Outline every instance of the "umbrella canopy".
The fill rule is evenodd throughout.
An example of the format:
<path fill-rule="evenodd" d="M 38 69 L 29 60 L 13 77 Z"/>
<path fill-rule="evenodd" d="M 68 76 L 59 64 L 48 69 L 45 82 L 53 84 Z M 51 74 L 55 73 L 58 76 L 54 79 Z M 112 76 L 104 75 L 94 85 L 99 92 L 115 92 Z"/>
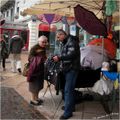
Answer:
<path fill-rule="evenodd" d="M 103 51 L 101 46 L 89 45 L 84 47 L 83 47 L 80 49 L 81 53 L 81 66 L 85 67 L 89 67 L 93 69 L 97 69 L 101 67 L 103 60 L 103 55 L 104 57 L 104 61 L 107 61 L 108 59 L 107 53 L 105 49 L 103 54 L 102 50 Z"/>
<path fill-rule="evenodd" d="M 79 4 L 87 9 L 92 11 L 96 14 L 100 12 L 99 11 L 102 9 L 103 3 L 104 0 L 99 0 L 95 1 L 91 0 L 42 0 L 44 1 L 40 1 L 40 3 L 36 4 L 29 8 L 25 9 L 22 13 L 30 15 L 39 14 L 58 14 L 64 16 L 74 16 L 74 10 L 73 8 L 77 5 Z"/>
<path fill-rule="evenodd" d="M 104 47 L 107 52 L 108 56 L 112 59 L 114 59 L 116 55 L 116 49 L 117 49 L 115 44 L 111 39 L 105 38 L 104 39 Z M 88 45 L 102 46 L 102 38 L 97 38 L 99 39 L 94 39 L 89 42 Z"/>
<path fill-rule="evenodd" d="M 78 5 L 74 8 L 75 12 L 75 17 L 78 23 L 79 23 L 81 27 L 91 34 L 96 35 L 107 36 L 107 29 L 105 25 L 99 20 L 93 12 L 89 11 L 81 6 L 79 5 Z"/>

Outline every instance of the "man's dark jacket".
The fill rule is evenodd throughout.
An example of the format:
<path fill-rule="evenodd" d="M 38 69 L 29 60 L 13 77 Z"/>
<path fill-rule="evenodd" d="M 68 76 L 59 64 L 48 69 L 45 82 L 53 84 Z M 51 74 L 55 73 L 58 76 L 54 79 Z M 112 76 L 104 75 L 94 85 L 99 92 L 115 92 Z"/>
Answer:
<path fill-rule="evenodd" d="M 62 62 L 63 71 L 67 72 L 68 71 L 72 69 L 78 71 L 80 68 L 80 53 L 79 42 L 76 38 L 76 37 L 70 35 L 66 38 L 65 39 L 61 44 L 60 48 L 61 54 L 59 57 Z"/>
<path fill-rule="evenodd" d="M 24 45 L 24 43 L 22 39 L 19 35 L 15 35 L 10 39 L 9 48 L 10 53 L 16 54 L 20 54 L 22 49 Z"/>

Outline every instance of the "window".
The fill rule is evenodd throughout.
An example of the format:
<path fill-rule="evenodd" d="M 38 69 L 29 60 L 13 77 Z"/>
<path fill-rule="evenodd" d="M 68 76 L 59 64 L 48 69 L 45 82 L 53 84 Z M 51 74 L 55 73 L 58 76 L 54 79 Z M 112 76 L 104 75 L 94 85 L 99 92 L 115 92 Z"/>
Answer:
<path fill-rule="evenodd" d="M 19 7 L 17 7 L 17 13 L 19 13 Z"/>
<path fill-rule="evenodd" d="M 9 15 L 9 11 L 7 11 L 7 18 Z"/>
<path fill-rule="evenodd" d="M 11 21 L 13 21 L 13 7 L 11 10 Z"/>

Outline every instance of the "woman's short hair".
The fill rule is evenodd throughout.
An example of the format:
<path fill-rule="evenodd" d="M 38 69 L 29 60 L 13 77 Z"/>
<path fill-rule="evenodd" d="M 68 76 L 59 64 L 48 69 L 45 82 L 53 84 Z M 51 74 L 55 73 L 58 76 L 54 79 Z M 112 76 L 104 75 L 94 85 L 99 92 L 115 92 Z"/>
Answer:
<path fill-rule="evenodd" d="M 38 40 L 39 41 L 47 40 L 46 41 L 49 39 L 45 36 L 43 35 L 39 37 Z"/>

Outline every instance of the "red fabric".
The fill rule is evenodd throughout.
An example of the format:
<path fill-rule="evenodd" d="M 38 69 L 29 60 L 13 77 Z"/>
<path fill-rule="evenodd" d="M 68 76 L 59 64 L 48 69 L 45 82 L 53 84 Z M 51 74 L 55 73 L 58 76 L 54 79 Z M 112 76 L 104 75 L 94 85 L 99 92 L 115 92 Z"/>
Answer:
<path fill-rule="evenodd" d="M 108 52 L 108 56 L 112 59 L 115 58 L 116 54 L 116 49 L 117 49 L 115 44 L 111 39 L 103 38 L 104 40 L 104 47 L 107 51 Z M 90 45 L 102 46 L 102 38 L 97 38 L 99 39 L 94 39 L 90 42 L 87 44 Z"/>
<path fill-rule="evenodd" d="M 47 24 L 40 24 L 39 26 L 39 30 L 42 31 L 50 31 L 50 26 Z"/>
<path fill-rule="evenodd" d="M 77 7 L 74 7 L 75 18 L 81 27 L 88 32 L 93 35 L 96 35 L 107 36 L 107 29 L 105 25 L 97 18 L 93 12 L 89 11 L 88 10 L 84 8 L 79 5 L 75 6 Z"/>

